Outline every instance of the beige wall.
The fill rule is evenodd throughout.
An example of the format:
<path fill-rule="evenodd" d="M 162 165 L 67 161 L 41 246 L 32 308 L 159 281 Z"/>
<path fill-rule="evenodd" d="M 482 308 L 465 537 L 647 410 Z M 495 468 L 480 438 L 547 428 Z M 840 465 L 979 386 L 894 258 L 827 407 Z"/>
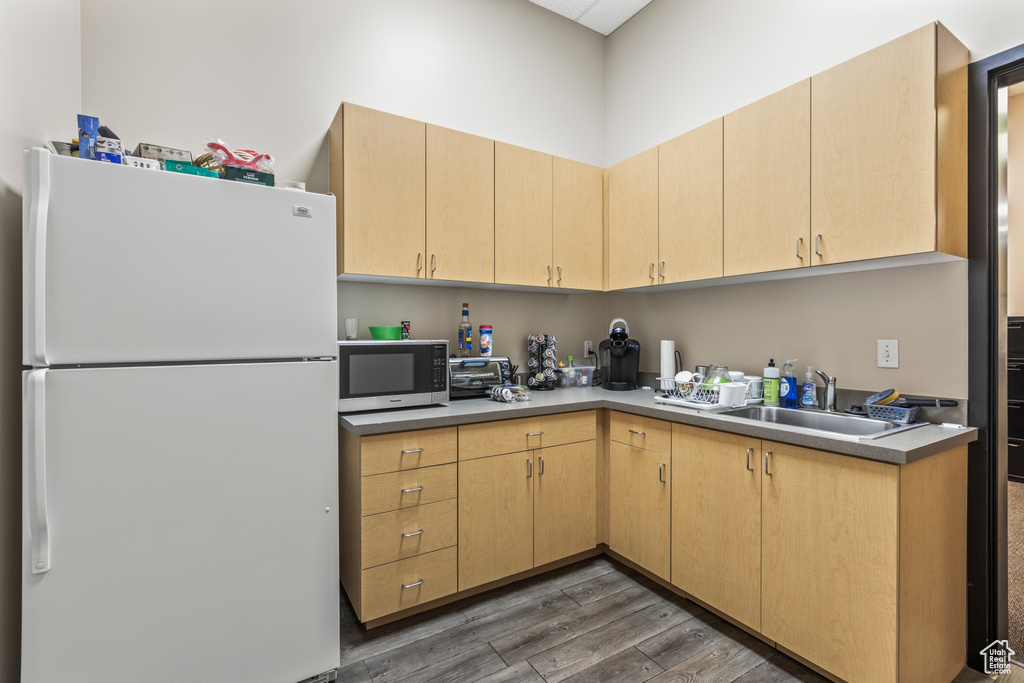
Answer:
<path fill-rule="evenodd" d="M 397 325 L 402 320 L 410 320 L 414 337 L 449 339 L 454 347 L 462 302 L 470 303 L 470 318 L 474 328 L 474 349 L 477 345 L 479 324 L 491 324 L 494 329 L 494 355 L 506 355 L 526 371 L 526 337 L 532 333 L 554 334 L 558 340 L 559 356 L 582 357 L 583 340 L 598 342 L 607 336 L 609 320 L 606 315 L 606 296 L 602 293 L 578 294 L 535 294 L 494 290 L 347 282 L 339 284 L 339 336 L 343 339 L 344 317 L 360 318 L 360 338 L 369 338 L 367 325 Z"/>
<path fill-rule="evenodd" d="M 604 37 L 524 0 L 309 0 L 288 3 L 277 0 L 184 0 L 162 3 L 127 0 L 82 0 L 82 106 L 130 141 L 147 140 L 196 149 L 218 136 L 232 145 L 273 153 L 280 178 L 308 181 L 310 190 L 327 191 L 327 171 L 324 143 L 329 126 L 342 100 L 594 164 L 604 163 Z"/>
<path fill-rule="evenodd" d="M 875 391 L 896 387 L 901 393 L 960 398 L 967 398 L 966 358 L 968 353 L 964 328 L 945 317 L 945 311 L 967 310 L 967 266 L 965 261 L 891 270 L 852 273 L 652 294 L 610 293 L 609 315 L 625 315 L 640 341 L 653 352 L 642 358 L 642 370 L 658 371 L 657 343 L 661 339 L 674 339 L 688 369 L 697 364 L 721 363 L 759 376 L 771 357 L 781 369 L 785 358 L 800 358 L 794 367 L 801 379 L 808 364 L 837 377 L 839 388 Z M 899 339 L 900 368 L 879 370 L 876 366 L 876 339 Z M 920 289 L 921 282 L 931 282 L 931 289 Z"/>
<path fill-rule="evenodd" d="M 4 0 L 0 5 L 0 681 L 13 683 L 19 679 L 21 550 L 20 504 L 21 421 L 21 233 L 22 149 L 65 133 L 74 126 L 81 98 L 80 79 L 79 4 L 77 0 L 38 2 L 31 0 Z"/>
<path fill-rule="evenodd" d="M 1007 311 L 1009 316 L 1024 316 L 1024 94 L 1017 94 L 1009 98 L 1007 122 L 1008 131 L 1007 206 L 1008 229 L 1007 238 Z"/>

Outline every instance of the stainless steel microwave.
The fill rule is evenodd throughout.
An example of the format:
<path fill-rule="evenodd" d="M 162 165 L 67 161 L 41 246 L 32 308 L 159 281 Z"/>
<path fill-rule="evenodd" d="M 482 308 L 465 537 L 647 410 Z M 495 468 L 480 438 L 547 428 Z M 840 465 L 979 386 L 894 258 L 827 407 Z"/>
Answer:
<path fill-rule="evenodd" d="M 449 398 L 449 375 L 448 366 L 449 344 L 447 340 L 397 340 L 393 341 L 338 341 L 338 412 L 351 412 L 399 407 L 428 405 L 447 402 Z"/>

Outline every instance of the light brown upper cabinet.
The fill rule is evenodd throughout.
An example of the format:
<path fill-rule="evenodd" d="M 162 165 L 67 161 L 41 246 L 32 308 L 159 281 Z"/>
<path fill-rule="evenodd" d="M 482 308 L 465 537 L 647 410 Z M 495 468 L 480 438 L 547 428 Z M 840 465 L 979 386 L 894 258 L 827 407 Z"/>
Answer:
<path fill-rule="evenodd" d="M 554 284 L 552 257 L 552 156 L 546 154 L 496 141 L 494 150 L 495 166 L 494 185 L 495 189 L 494 278 L 495 283 L 520 285 L 549 286 Z"/>
<path fill-rule="evenodd" d="M 723 120 L 718 119 L 659 146 L 659 172 L 658 283 L 674 283 L 719 277 L 723 276 Z"/>
<path fill-rule="evenodd" d="M 553 157 L 553 238 L 552 257 L 554 272 L 553 286 L 562 288 L 602 290 L 603 256 L 603 182 L 604 170 L 599 167 L 561 158 Z"/>
<path fill-rule="evenodd" d="M 493 140 L 433 125 L 426 124 L 426 277 L 434 279 L 494 283 L 494 144 Z M 390 248 L 394 245 L 382 245 L 381 248 Z"/>
<path fill-rule="evenodd" d="M 653 148 L 640 154 L 625 160 L 607 169 L 608 179 L 608 287 L 613 290 L 657 284 L 658 240 L 658 148 Z"/>
<path fill-rule="evenodd" d="M 810 123 L 811 81 L 807 79 L 724 116 L 724 275 L 728 276 L 794 268 L 810 265 Z"/>
<path fill-rule="evenodd" d="M 424 202 L 426 185 L 425 181 L 426 127 L 424 123 L 344 102 L 330 128 L 329 141 L 331 164 L 330 189 L 337 199 L 338 244 L 338 273 L 408 277 L 423 277 L 425 242 Z"/>
<path fill-rule="evenodd" d="M 967 78 L 968 50 L 940 24 L 933 23 L 812 77 L 812 227 L 817 250 L 812 250 L 815 265 L 936 251 L 966 258 L 967 146 Z"/>

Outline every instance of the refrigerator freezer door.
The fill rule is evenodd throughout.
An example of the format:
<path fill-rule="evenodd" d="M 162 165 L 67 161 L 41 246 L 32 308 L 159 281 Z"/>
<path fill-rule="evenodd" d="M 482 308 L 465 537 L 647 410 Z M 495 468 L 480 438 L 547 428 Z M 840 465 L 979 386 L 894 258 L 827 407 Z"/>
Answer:
<path fill-rule="evenodd" d="M 249 683 L 293 683 L 339 666 L 339 617 L 337 447 L 334 362 L 197 365 L 193 366 L 32 370 L 25 373 L 26 398 L 35 380 L 42 384 L 43 412 L 25 405 L 26 432 L 38 429 L 45 439 L 44 465 L 40 471 L 29 443 L 25 452 L 22 624 L 22 682 L 33 683 L 73 680 L 78 683 L 242 681 Z M 34 536 L 40 516 L 28 509 L 35 497 L 31 472 L 43 471 L 49 546 L 49 569 L 33 574 Z"/>
<path fill-rule="evenodd" d="M 24 364 L 29 366 L 240 359 L 273 359 L 336 355 L 336 230 L 334 197 L 57 156 L 40 149 L 25 151 L 24 242 Z"/>

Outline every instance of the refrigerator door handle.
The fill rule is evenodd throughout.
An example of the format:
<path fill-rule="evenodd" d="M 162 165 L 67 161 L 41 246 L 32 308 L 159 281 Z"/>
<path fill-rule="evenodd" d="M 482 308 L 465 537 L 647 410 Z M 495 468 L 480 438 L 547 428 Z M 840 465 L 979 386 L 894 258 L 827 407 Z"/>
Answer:
<path fill-rule="evenodd" d="M 25 153 L 25 176 L 32 181 L 28 186 L 34 189 L 31 199 L 28 203 L 26 215 L 27 223 L 24 237 L 27 247 L 23 265 L 25 272 L 25 282 L 31 286 L 25 288 L 23 299 L 26 316 L 30 315 L 32 320 L 25 320 L 24 343 L 26 365 L 39 366 L 48 365 L 45 346 L 46 298 L 46 254 L 48 211 L 50 190 L 49 184 L 50 176 L 49 152 L 41 148 L 34 148 Z"/>
<path fill-rule="evenodd" d="M 27 485 L 31 559 L 31 574 L 44 573 L 50 569 L 50 541 L 48 523 L 48 506 L 46 484 L 45 397 L 45 384 L 47 369 L 38 369 L 28 372 L 27 391 L 27 399 L 25 403 L 24 463 L 26 470 L 25 474 Z"/>

